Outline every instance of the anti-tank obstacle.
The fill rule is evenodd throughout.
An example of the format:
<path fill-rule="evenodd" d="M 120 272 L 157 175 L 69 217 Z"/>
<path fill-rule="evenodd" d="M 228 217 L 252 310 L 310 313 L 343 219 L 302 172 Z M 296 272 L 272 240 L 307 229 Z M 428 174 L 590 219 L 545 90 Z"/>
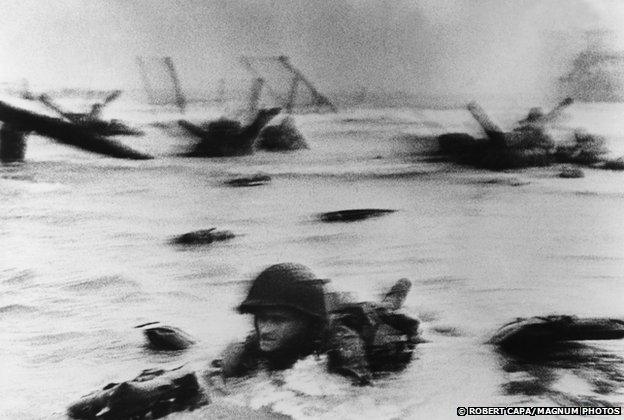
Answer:
<path fill-rule="evenodd" d="M 18 162 L 24 160 L 26 147 L 26 135 L 32 132 L 52 139 L 64 144 L 95 153 L 117 158 L 141 160 L 153 158 L 148 155 L 130 148 L 116 141 L 97 134 L 77 124 L 60 119 L 32 112 L 28 110 L 15 107 L 0 101 L 0 120 L 2 124 L 0 131 L 0 160 L 4 162 Z"/>
<path fill-rule="evenodd" d="M 326 96 L 319 92 L 315 85 L 297 68 L 293 65 L 288 57 L 284 55 L 278 56 L 262 56 L 258 57 L 244 56 L 240 57 L 240 62 L 250 73 L 254 78 L 263 78 L 265 82 L 265 87 L 267 91 L 273 98 L 287 113 L 291 113 L 295 106 L 297 99 L 299 86 L 302 85 L 307 89 L 311 97 L 311 101 L 310 106 L 314 107 L 317 111 L 323 109 L 333 112 L 337 112 L 337 108 Z M 282 80 L 278 81 L 278 74 L 280 74 L 287 80 Z M 283 85 L 287 85 L 288 89 L 285 93 Z"/>

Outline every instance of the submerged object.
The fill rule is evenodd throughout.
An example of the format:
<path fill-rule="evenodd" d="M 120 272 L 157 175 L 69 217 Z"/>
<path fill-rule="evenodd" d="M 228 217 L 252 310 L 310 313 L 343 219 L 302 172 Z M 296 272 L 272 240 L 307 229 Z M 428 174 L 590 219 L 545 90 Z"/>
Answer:
<path fill-rule="evenodd" d="M 137 160 L 152 159 L 149 155 L 134 150 L 118 142 L 96 134 L 76 124 L 11 106 L 0 101 L 0 120 L 10 125 L 12 129 L 24 132 L 33 132 L 54 139 L 58 142 L 92 152 L 112 157 Z"/>
<path fill-rule="evenodd" d="M 503 131 L 485 112 L 477 103 L 473 102 L 466 107 L 486 134 L 486 139 L 477 139 L 465 133 L 450 133 L 439 136 L 438 141 L 440 151 L 459 163 L 496 170 L 537 166 L 546 166 L 552 163 L 553 157 L 554 142 L 545 130 L 545 124 L 556 118 L 567 107 L 574 101 L 567 97 L 549 112 L 545 114 L 538 108 L 531 109 L 527 117 L 519 122 L 512 131 Z"/>
<path fill-rule="evenodd" d="M 529 185 L 531 183 L 524 179 L 520 179 L 516 177 L 498 177 L 496 178 L 489 178 L 481 180 L 477 180 L 476 183 L 487 185 L 498 185 L 516 187 Z"/>
<path fill-rule="evenodd" d="M 145 370 L 138 376 L 130 381 L 108 384 L 103 389 L 84 396 L 79 400 L 68 407 L 67 414 L 74 419 L 103 419 L 110 420 L 114 419 L 161 418 L 172 412 L 190 410 L 208 404 L 208 399 L 201 390 L 195 373 L 189 372 L 177 368 L 168 371 L 156 369 Z"/>
<path fill-rule="evenodd" d="M 582 178 L 584 177 L 584 173 L 582 169 L 577 167 L 573 167 L 565 166 L 561 171 L 559 175 L 560 178 Z"/>
<path fill-rule="evenodd" d="M 212 229 L 200 230 L 191 232 L 180 235 L 176 237 L 172 240 L 172 243 L 184 245 L 194 245 L 209 244 L 216 241 L 224 241 L 235 237 L 235 234 L 228 230 L 216 230 L 216 228 L 210 228 Z"/>
<path fill-rule="evenodd" d="M 247 155 L 253 153 L 253 146 L 256 139 L 261 130 L 272 118 L 280 112 L 281 108 L 270 108 L 268 109 L 261 109 L 257 114 L 255 119 L 249 124 L 245 126 L 241 126 L 240 122 L 225 119 L 214 121 L 205 126 L 199 126 L 184 120 L 178 121 L 179 125 L 201 140 L 186 156 L 195 157 L 215 157 Z"/>
<path fill-rule="evenodd" d="M 603 169 L 616 170 L 624 170 L 624 157 L 622 157 L 615 159 L 607 160 L 604 162 Z"/>
<path fill-rule="evenodd" d="M 495 344 L 507 349 L 528 349 L 537 350 L 541 347 L 563 341 L 596 340 L 604 340 L 624 338 L 624 320 L 608 318 L 578 318 L 574 316 L 560 315 L 553 315 L 542 317 L 520 318 L 501 327 L 488 342 Z"/>
<path fill-rule="evenodd" d="M 321 221 L 328 222 L 346 222 L 362 220 L 373 217 L 377 217 L 394 212 L 397 210 L 387 209 L 350 209 L 348 210 L 344 210 L 322 213 L 318 216 Z"/>
<path fill-rule="evenodd" d="M 270 182 L 272 178 L 268 175 L 262 174 L 255 174 L 250 176 L 233 178 L 224 182 L 228 185 L 236 187 L 240 187 L 255 186 L 264 185 Z"/>
<path fill-rule="evenodd" d="M 574 163 L 584 165 L 590 165 L 603 162 L 608 151 L 606 147 L 606 141 L 603 137 L 590 134 L 582 130 L 575 130 L 573 137 L 573 141 L 565 144 L 558 145 L 555 151 L 555 157 L 559 162 L 570 163 Z"/>
<path fill-rule="evenodd" d="M 271 151 L 288 151 L 304 149 L 308 149 L 308 146 L 303 136 L 296 126 L 292 116 L 288 115 L 276 124 L 266 125 L 261 131 L 256 142 L 256 148 Z"/>
<path fill-rule="evenodd" d="M 494 170 L 498 170 L 550 165 L 553 156 L 548 148 L 540 146 L 520 145 L 531 140 L 530 136 L 516 132 L 508 133 L 500 133 L 500 137 L 514 146 L 509 146 L 495 142 L 490 139 L 477 139 L 465 133 L 450 133 L 439 136 L 438 140 L 440 151 L 458 163 Z"/>
<path fill-rule="evenodd" d="M 0 160 L 3 162 L 19 162 L 24 161 L 26 149 L 26 137 L 27 133 L 19 129 L 12 126 L 11 124 L 3 123 L 0 129 Z"/>
<path fill-rule="evenodd" d="M 143 331 L 150 347 L 157 350 L 183 350 L 194 344 L 195 342 L 187 333 L 177 328 L 164 325 L 160 325 L 154 327 L 144 328 Z M 148 325 L 157 324 L 155 323 L 150 323 L 137 326 L 136 328 L 146 327 Z"/>

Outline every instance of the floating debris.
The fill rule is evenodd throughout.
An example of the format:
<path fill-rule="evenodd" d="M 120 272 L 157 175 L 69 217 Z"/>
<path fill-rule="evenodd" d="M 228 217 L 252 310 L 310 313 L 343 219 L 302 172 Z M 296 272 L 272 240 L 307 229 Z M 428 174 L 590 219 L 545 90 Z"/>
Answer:
<path fill-rule="evenodd" d="M 479 181 L 479 183 L 490 185 L 500 185 L 513 186 L 513 187 L 529 185 L 530 183 L 529 181 L 518 179 L 520 178 L 512 177 L 510 178 L 491 178 Z"/>
<path fill-rule="evenodd" d="M 130 381 L 108 384 L 103 389 L 87 395 L 69 406 L 67 412 L 68 416 L 74 419 L 102 419 L 161 418 L 172 412 L 191 410 L 209 403 L 208 398 L 201 390 L 195 373 L 182 371 L 181 367 L 172 370 L 152 369 L 145 370 L 138 376 Z"/>
<path fill-rule="evenodd" d="M 382 216 L 397 211 L 390 209 L 351 209 L 347 210 L 344 210 L 322 213 L 318 216 L 321 221 L 328 222 L 346 222 L 363 220 L 369 218 Z"/>
<path fill-rule="evenodd" d="M 582 169 L 577 167 L 571 167 L 565 166 L 561 171 L 559 175 L 560 178 L 582 178 L 584 177 L 584 173 Z"/>
<path fill-rule="evenodd" d="M 213 242 L 227 240 L 235 237 L 235 234 L 228 230 L 216 230 L 216 228 L 210 228 L 212 229 L 200 230 L 186 233 L 176 237 L 172 240 L 172 243 L 183 245 L 196 245 L 209 244 Z"/>
<path fill-rule="evenodd" d="M 157 350 L 167 350 L 172 351 L 179 350 L 183 350 L 194 344 L 195 342 L 188 334 L 177 328 L 164 325 L 160 325 L 154 327 L 144 328 L 143 332 L 146 337 L 150 347 Z M 134 328 L 143 328 L 149 325 L 158 324 L 158 322 L 152 322 L 140 325 Z"/>
<path fill-rule="evenodd" d="M 224 182 L 228 185 L 236 187 L 244 187 L 265 185 L 271 181 L 271 176 L 264 174 L 256 174 L 250 176 L 233 178 Z"/>
<path fill-rule="evenodd" d="M 464 335 L 464 333 L 459 329 L 457 327 L 445 325 L 441 325 L 439 326 L 433 326 L 432 330 L 441 335 L 451 337 L 460 337 Z"/>
<path fill-rule="evenodd" d="M 542 346 L 547 346 L 553 343 L 564 341 L 597 340 L 617 339 L 624 338 L 624 321 L 619 319 L 601 318 L 578 318 L 574 316 L 560 315 L 553 315 L 544 317 L 520 318 L 501 327 L 488 342 L 509 349 L 522 349 L 529 348 L 539 351 Z"/>

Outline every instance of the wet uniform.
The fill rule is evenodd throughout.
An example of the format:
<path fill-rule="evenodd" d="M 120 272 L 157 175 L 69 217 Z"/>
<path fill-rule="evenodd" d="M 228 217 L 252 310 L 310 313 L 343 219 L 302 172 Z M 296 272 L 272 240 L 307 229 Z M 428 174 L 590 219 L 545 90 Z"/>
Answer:
<path fill-rule="evenodd" d="M 418 339 L 419 321 L 411 317 L 391 311 L 375 303 L 366 302 L 346 305 L 330 315 L 328 325 L 315 341 L 311 342 L 308 346 L 276 354 L 265 354 L 260 351 L 256 334 L 249 335 L 245 341 L 232 344 L 226 348 L 222 358 L 213 362 L 213 367 L 219 367 L 224 378 L 249 375 L 261 369 L 274 370 L 281 370 L 289 368 L 298 360 L 313 354 L 327 354 L 329 372 L 336 373 L 352 379 L 355 384 L 362 385 L 369 384 L 373 373 L 385 371 L 394 371 L 402 369 L 410 362 L 414 346 Z"/>

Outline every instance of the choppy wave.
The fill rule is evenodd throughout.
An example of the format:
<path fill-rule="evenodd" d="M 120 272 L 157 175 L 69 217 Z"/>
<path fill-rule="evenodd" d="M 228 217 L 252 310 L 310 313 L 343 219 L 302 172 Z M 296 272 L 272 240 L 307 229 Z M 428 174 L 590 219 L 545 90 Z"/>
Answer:
<path fill-rule="evenodd" d="M 60 343 L 75 340 L 86 335 L 85 333 L 77 331 L 72 331 L 68 332 L 64 332 L 54 333 L 35 335 L 31 336 L 28 340 L 31 344 L 36 345 L 47 345 Z"/>
<path fill-rule="evenodd" d="M 383 419 L 402 418 L 414 405 L 413 399 L 403 400 L 389 397 L 393 391 L 380 384 L 376 387 L 354 387 L 349 380 L 341 376 L 327 373 L 325 357 L 316 358 L 310 357 L 297 363 L 290 369 L 278 375 L 266 376 L 262 375 L 236 384 L 231 389 L 232 395 L 223 399 L 228 402 L 255 409 L 263 409 L 300 419 L 359 419 L 366 418 Z"/>
<path fill-rule="evenodd" d="M 138 287 L 137 282 L 117 276 L 104 276 L 97 278 L 73 283 L 65 286 L 65 289 L 75 291 L 88 291 L 104 289 L 123 288 L 134 288 Z"/>
<path fill-rule="evenodd" d="M 17 315 L 33 313 L 38 312 L 37 308 L 33 306 L 20 304 L 8 304 L 10 305 L 0 306 L 0 316 L 7 315 Z"/>
<path fill-rule="evenodd" d="M 33 272 L 29 270 L 24 270 L 16 273 L 11 274 L 5 279 L 0 282 L 3 284 L 9 285 L 24 284 L 29 282 L 36 276 Z"/>
<path fill-rule="evenodd" d="M 547 403 L 539 396 L 502 394 L 504 382 L 512 382 L 491 350 L 479 341 L 485 332 L 514 317 L 552 312 L 615 315 L 621 312 L 621 255 L 622 173 L 587 170 L 583 180 L 562 180 L 544 169 L 497 174 L 423 160 L 425 136 L 443 130 L 480 133 L 466 110 L 384 110 L 294 117 L 312 148 L 296 153 L 257 153 L 251 156 L 217 159 L 192 159 L 171 156 L 170 152 L 192 140 L 171 135 L 162 126 L 175 129 L 179 115 L 160 116 L 135 109 L 140 126 L 159 121 L 142 139 L 123 138 L 124 143 L 165 157 L 145 162 L 124 162 L 73 151 L 32 135 L 25 164 L 0 173 L 0 191 L 4 221 L 2 238 L 8 238 L 1 285 L 10 292 L 0 308 L 0 318 L 21 326 L 19 332 L 8 334 L 19 370 L 2 372 L 13 386 L 2 389 L 7 400 L 25 401 L 10 408 L 17 418 L 49 418 L 76 397 L 112 381 L 127 380 L 142 369 L 180 360 L 144 351 L 140 333 L 130 327 L 143 321 L 162 320 L 193 332 L 207 346 L 197 350 L 215 352 L 236 335 L 248 331 L 247 319 L 232 312 L 258 268 L 287 259 L 309 264 L 338 290 L 356 291 L 360 295 L 370 295 L 395 274 L 413 279 L 414 288 L 405 309 L 419 316 L 429 343 L 417 347 L 418 354 L 409 370 L 366 388 L 356 388 L 339 376 L 327 374 L 323 360 L 307 359 L 278 379 L 261 377 L 234 387 L 231 403 L 301 418 L 399 418 L 455 416 L 454 404 L 469 397 L 481 404 Z M 230 227 L 247 235 L 226 245 L 182 251 L 165 243 L 169 237 L 192 229 L 211 226 Z M 394 216 L 358 224 L 330 225 L 310 222 L 309 216 L 327 210 L 372 206 L 402 209 Z M 230 175 L 268 173 L 273 182 L 257 188 L 233 189 L 222 184 Z M 611 110 L 587 106 L 590 117 L 582 116 L 582 105 L 564 125 L 568 128 L 585 122 L 600 130 L 600 121 L 589 118 Z M 622 378 L 609 377 L 611 399 L 621 398 Z M 615 120 L 603 129 L 616 143 L 622 139 Z M 501 116 L 500 122 L 512 121 L 524 111 L 518 109 Z M 61 332 L 41 331 L 52 318 Z M 202 410 L 172 418 L 202 418 Z M 531 182 L 529 187 L 515 188 L 514 178 Z M 620 356 L 624 354 L 620 341 L 609 351 Z M 580 390 L 565 393 L 570 402 Z M 134 115 L 121 113 L 119 117 L 133 121 Z M 207 118 L 211 115 L 199 113 L 188 118 Z"/>

